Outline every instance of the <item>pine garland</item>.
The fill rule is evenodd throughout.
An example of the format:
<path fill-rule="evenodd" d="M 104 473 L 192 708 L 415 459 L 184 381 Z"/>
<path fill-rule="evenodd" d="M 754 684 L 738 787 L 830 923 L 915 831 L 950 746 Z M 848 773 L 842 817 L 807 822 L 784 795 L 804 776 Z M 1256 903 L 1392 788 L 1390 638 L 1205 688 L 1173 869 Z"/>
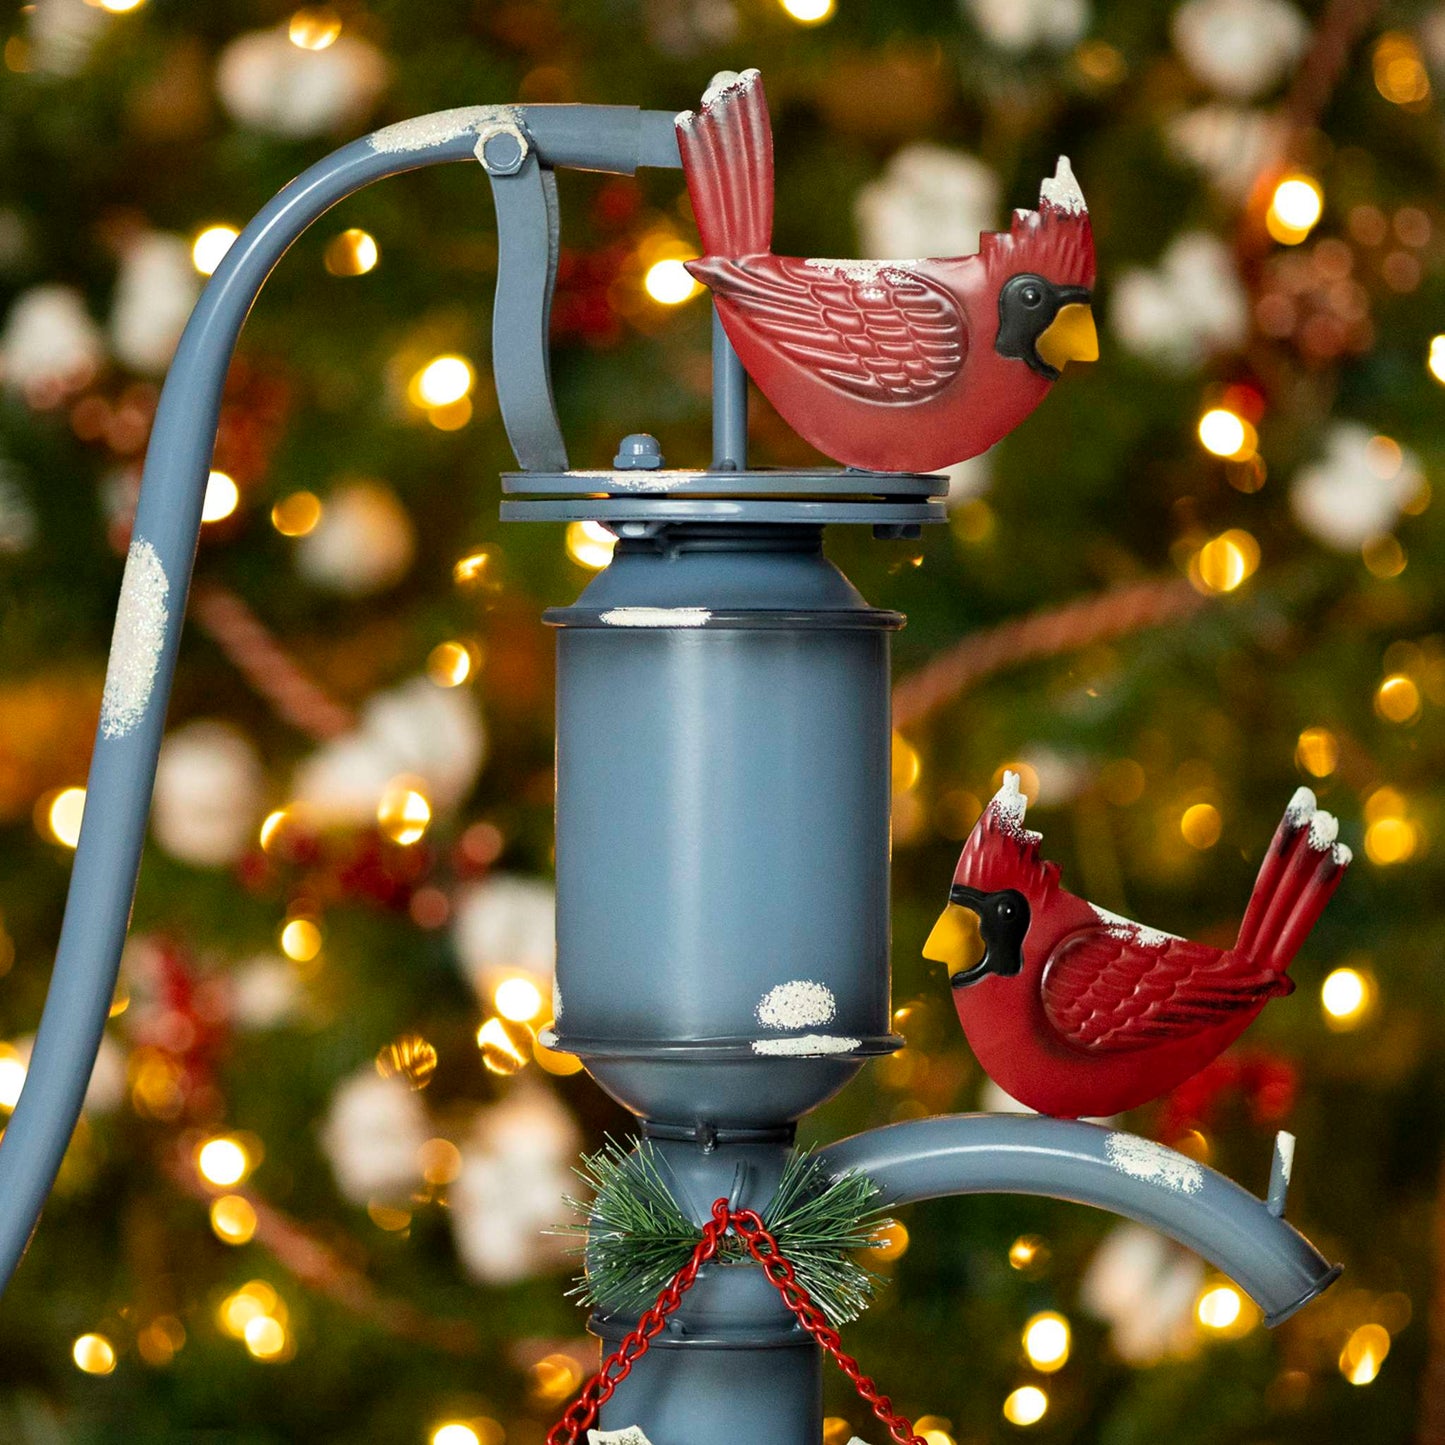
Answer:
<path fill-rule="evenodd" d="M 586 1268 L 568 1293 L 590 1307 L 644 1310 L 688 1259 L 701 1234 L 680 1209 L 663 1176 L 663 1165 L 651 1144 L 643 1141 L 634 1150 L 610 1138 L 599 1152 L 585 1157 L 575 1172 L 594 1195 L 590 1203 L 568 1197 L 567 1203 L 588 1221 L 563 1227 L 563 1232 L 582 1236 Z M 812 1156 L 805 1152 L 792 1154 L 763 1217 L 806 1289 L 835 1327 L 857 1318 L 870 1304 L 883 1279 L 856 1260 L 855 1252 L 879 1247 L 878 1231 L 891 1221 L 873 1203 L 879 1191 L 872 1181 L 857 1173 L 831 1179 Z M 724 1266 L 752 1263 L 740 1240 L 729 1234 L 717 1259 Z"/>

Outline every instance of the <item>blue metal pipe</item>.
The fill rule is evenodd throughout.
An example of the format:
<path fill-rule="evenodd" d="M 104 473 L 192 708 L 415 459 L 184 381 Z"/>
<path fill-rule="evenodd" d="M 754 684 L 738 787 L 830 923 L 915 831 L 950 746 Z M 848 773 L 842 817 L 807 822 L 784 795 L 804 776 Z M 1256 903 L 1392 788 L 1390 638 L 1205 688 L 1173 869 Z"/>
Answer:
<path fill-rule="evenodd" d="M 623 106 L 510 107 L 477 106 L 404 121 L 349 144 L 310 168 L 270 201 L 242 232 L 211 279 L 187 324 L 162 392 L 147 456 L 107 678 L 107 693 L 87 784 L 87 801 L 53 973 L 24 1089 L 0 1143 L 0 1290 L 8 1282 L 31 1236 L 77 1121 L 110 1007 L 133 898 L 226 375 L 241 327 L 270 271 L 307 227 L 343 198 L 378 180 L 429 165 L 472 160 L 481 135 L 500 125 L 522 128 L 545 162 L 629 173 L 641 165 L 678 166 L 670 116 Z"/>
<path fill-rule="evenodd" d="M 818 1159 L 832 1176 L 862 1172 L 879 1186 L 885 1206 L 953 1195 L 1007 1193 L 1039 1195 L 1096 1206 L 1155 1229 L 1188 1247 L 1235 1280 L 1260 1306 L 1270 1327 L 1280 1323 L 1329 1286 L 1340 1274 L 1307 1240 L 1253 1195 L 1220 1174 L 1150 1140 L 1094 1125 L 1039 1116 L 955 1115 L 900 1123 L 860 1134 L 819 1151 Z"/>

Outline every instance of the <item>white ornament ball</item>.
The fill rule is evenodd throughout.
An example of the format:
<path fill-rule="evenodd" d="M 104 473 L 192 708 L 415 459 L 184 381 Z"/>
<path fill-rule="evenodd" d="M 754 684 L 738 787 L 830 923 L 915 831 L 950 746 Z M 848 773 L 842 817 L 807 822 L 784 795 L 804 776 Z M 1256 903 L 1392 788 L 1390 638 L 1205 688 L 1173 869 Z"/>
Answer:
<path fill-rule="evenodd" d="M 1204 1281 L 1204 1270 L 1198 1259 L 1158 1234 L 1134 1223 L 1117 1226 L 1104 1240 L 1089 1264 L 1081 1287 L 1080 1302 L 1091 1313 L 1111 1326 L 1110 1343 L 1122 1359 L 1136 1367 L 1147 1367 L 1173 1354 L 1187 1353 L 1193 1340 L 1193 1306 Z"/>
<path fill-rule="evenodd" d="M 949 484 L 946 505 L 950 509 L 982 495 L 990 486 L 992 469 L 992 449 L 943 469 Z"/>
<path fill-rule="evenodd" d="M 409 514 L 391 489 L 374 482 L 355 482 L 336 488 L 324 501 L 321 517 L 315 528 L 297 541 L 296 564 L 301 576 L 315 586 L 346 596 L 362 596 L 385 590 L 400 581 L 410 567 L 415 553 L 415 533 Z"/>
<path fill-rule="evenodd" d="M 24 291 L 12 305 L 0 335 L 0 376 L 9 387 L 32 394 L 51 390 L 62 394 L 79 389 L 91 381 L 105 361 L 105 349 L 101 330 L 88 313 L 81 292 L 62 284 L 46 284 Z"/>
<path fill-rule="evenodd" d="M 549 882 L 497 872 L 460 890 L 453 913 L 452 937 L 460 963 L 481 1001 L 487 1002 L 498 984 L 510 976 L 527 975 L 545 999 L 552 984 L 556 958 L 555 925 L 555 890 Z"/>
<path fill-rule="evenodd" d="M 1221 196 L 1237 203 L 1245 199 L 1262 173 L 1281 164 L 1287 129 L 1280 116 L 1264 110 L 1240 107 L 1220 102 L 1196 107 L 1172 118 L 1165 126 L 1169 144 L 1176 156 L 1199 169 Z"/>
<path fill-rule="evenodd" d="M 965 0 L 965 8 L 986 38 L 998 48 L 1020 53 L 1041 47 L 1057 50 L 1067 49 L 1085 34 L 1091 19 L 1091 7 L 1087 0 Z"/>
<path fill-rule="evenodd" d="M 1172 241 L 1155 268 L 1130 268 L 1121 274 L 1114 287 L 1110 310 L 1110 326 L 1128 350 L 1171 369 L 1182 370 L 1197 366 L 1212 354 L 1237 348 L 1247 339 L 1249 328 L 1248 298 L 1228 248 L 1212 234 L 1190 231 Z"/>
<path fill-rule="evenodd" d="M 83 70 L 110 19 L 104 10 L 86 0 L 36 0 L 33 4 L 24 7 L 28 20 L 29 64 L 35 71 L 58 77 L 72 77 Z"/>
<path fill-rule="evenodd" d="M 448 809 L 462 801 L 475 782 L 485 755 L 485 730 L 474 698 L 464 689 L 441 689 L 423 675 L 372 697 L 364 706 L 356 729 L 323 745 L 299 766 L 293 785 L 293 796 L 326 824 L 364 824 L 373 820 L 388 785 L 402 776 L 419 778 L 433 809 Z"/>
<path fill-rule="evenodd" d="M 286 27 L 246 33 L 229 43 L 221 53 L 217 71 L 217 87 L 223 105 L 236 121 L 271 133 L 294 138 L 319 135 L 358 125 L 368 117 L 388 81 L 389 69 L 384 55 L 369 41 L 344 33 L 322 50 L 302 49 L 291 42 Z"/>
<path fill-rule="evenodd" d="M 1219 93 L 1235 99 L 1252 99 L 1277 87 L 1303 52 L 1309 33 L 1308 21 L 1288 0 L 1186 0 L 1174 13 L 1170 31 L 1177 51 L 1195 75 Z"/>
<path fill-rule="evenodd" d="M 969 154 L 928 143 L 914 143 L 896 151 L 881 176 L 861 188 L 854 204 L 862 255 L 881 258 L 920 258 L 970 255 L 978 250 L 980 233 L 995 226 L 1000 197 L 999 179 L 987 165 Z"/>
<path fill-rule="evenodd" d="M 418 1152 L 430 1136 L 426 1111 L 416 1093 L 398 1079 L 383 1079 L 369 1065 L 340 1083 L 332 1096 L 321 1130 L 321 1144 L 342 1195 L 356 1205 L 406 1198 L 421 1178 Z"/>
<path fill-rule="evenodd" d="M 232 1016 L 240 1026 L 254 1030 L 266 1030 L 280 1027 L 294 1020 L 299 1012 L 301 989 L 295 968 L 279 955 L 260 955 L 240 965 L 231 976 L 230 1004 Z"/>
<path fill-rule="evenodd" d="M 157 768 L 151 824 L 158 840 L 169 853 L 183 861 L 202 867 L 223 867 L 238 860 L 256 838 L 255 828 L 262 814 L 266 774 L 256 748 L 246 736 L 230 724 L 213 720 L 192 722 L 171 732 L 163 743 Z"/>
<path fill-rule="evenodd" d="M 1356 550 L 1371 539 L 1389 532 L 1398 522 L 1406 505 L 1418 494 L 1426 478 L 1417 455 L 1355 422 L 1334 422 L 1325 431 L 1323 458 L 1299 471 L 1291 485 L 1290 500 L 1299 524 L 1326 547 L 1345 552 Z"/>
<path fill-rule="evenodd" d="M 121 262 L 110 318 L 111 346 L 117 358 L 128 367 L 143 373 L 160 375 L 169 365 L 189 315 L 199 296 L 202 282 L 192 263 L 191 249 L 184 237 L 166 232 L 148 231 L 135 238 L 126 249 Z"/>
<path fill-rule="evenodd" d="M 471 1137 L 462 1148 L 462 1171 L 449 1190 L 449 1217 L 459 1255 L 471 1276 L 489 1284 L 506 1284 L 564 1264 L 570 1255 L 567 1241 L 549 1232 L 568 1214 L 566 1199 L 574 1184 L 572 1166 L 580 1141 L 575 1121 L 550 1088 L 523 1082 L 501 1103 L 480 1113 Z"/>

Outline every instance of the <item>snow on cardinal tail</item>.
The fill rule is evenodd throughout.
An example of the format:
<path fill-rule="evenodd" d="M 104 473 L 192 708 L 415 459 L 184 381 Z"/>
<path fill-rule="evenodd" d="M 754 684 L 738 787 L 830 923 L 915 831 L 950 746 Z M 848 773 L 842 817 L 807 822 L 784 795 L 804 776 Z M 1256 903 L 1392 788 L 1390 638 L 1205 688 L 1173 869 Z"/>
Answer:
<path fill-rule="evenodd" d="M 1266 852 L 1234 950 L 1274 973 L 1284 974 L 1328 902 L 1353 857 L 1348 847 L 1336 841 L 1338 825 L 1334 816 L 1317 808 L 1313 792 L 1302 786 L 1293 797 Z"/>
<path fill-rule="evenodd" d="M 737 73 L 721 71 L 710 83 L 697 112 L 684 112 L 676 118 L 677 135 L 692 206 L 706 255 L 733 257 L 765 253 L 770 250 L 773 218 L 773 148 L 770 120 L 762 80 L 756 68 Z"/>

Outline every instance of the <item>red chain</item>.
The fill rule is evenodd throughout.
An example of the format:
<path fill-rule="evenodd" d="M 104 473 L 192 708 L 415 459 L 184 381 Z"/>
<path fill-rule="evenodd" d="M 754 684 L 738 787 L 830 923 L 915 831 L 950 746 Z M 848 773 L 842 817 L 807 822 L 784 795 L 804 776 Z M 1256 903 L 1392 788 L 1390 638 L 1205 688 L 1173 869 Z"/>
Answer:
<path fill-rule="evenodd" d="M 546 1445 L 577 1445 L 583 1431 L 591 1426 L 601 1408 L 664 1327 L 667 1317 L 679 1307 L 682 1296 L 693 1286 L 703 1265 L 714 1257 L 729 1227 L 733 1228 L 803 1328 L 830 1354 L 880 1421 L 887 1426 L 895 1445 L 927 1445 L 905 1417 L 895 1411 L 889 1398 L 842 1348 L 840 1337 L 810 1297 L 759 1214 L 749 1209 L 732 1210 L 724 1197 L 713 1205 L 711 1220 L 703 1226 L 702 1235 L 689 1260 L 660 1292 L 657 1300 L 588 1383 L 546 1437 Z"/>

